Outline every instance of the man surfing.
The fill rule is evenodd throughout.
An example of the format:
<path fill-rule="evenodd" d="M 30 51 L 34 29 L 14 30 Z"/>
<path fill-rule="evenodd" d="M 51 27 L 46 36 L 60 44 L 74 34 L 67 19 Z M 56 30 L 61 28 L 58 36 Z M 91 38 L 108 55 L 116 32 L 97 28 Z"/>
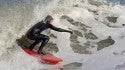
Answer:
<path fill-rule="evenodd" d="M 47 15 L 47 16 L 44 21 L 39 22 L 33 26 L 28 30 L 26 34 L 28 38 L 35 41 L 34 43 L 30 45 L 29 49 L 32 50 L 33 50 L 33 49 L 37 44 L 41 42 L 41 44 L 37 52 L 39 54 L 45 54 L 43 51 L 43 47 L 47 44 L 49 40 L 49 36 L 45 35 L 46 34 L 41 34 L 41 32 L 46 31 L 44 30 L 50 29 L 60 32 L 67 32 L 71 34 L 73 34 L 73 32 L 71 31 L 60 28 L 58 28 L 52 25 L 53 21 L 53 17 L 51 15 Z"/>

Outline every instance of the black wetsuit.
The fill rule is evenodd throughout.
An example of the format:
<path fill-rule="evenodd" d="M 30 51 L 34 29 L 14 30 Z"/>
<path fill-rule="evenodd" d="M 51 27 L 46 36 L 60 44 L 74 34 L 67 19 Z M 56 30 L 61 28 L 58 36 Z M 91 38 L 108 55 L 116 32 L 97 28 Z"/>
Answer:
<path fill-rule="evenodd" d="M 42 34 L 40 33 L 43 31 L 49 28 L 56 31 L 63 32 L 70 32 L 68 33 L 72 32 L 64 29 L 58 28 L 52 25 L 48 22 L 44 23 L 46 22 L 40 21 L 42 22 L 39 22 L 29 29 L 27 33 L 26 34 L 29 39 L 34 40 L 36 41 L 28 48 L 31 50 L 35 47 L 35 45 L 41 42 L 42 42 L 40 47 L 39 48 L 38 53 L 43 53 L 42 50 L 45 45 L 46 45 L 49 40 L 49 36 Z"/>

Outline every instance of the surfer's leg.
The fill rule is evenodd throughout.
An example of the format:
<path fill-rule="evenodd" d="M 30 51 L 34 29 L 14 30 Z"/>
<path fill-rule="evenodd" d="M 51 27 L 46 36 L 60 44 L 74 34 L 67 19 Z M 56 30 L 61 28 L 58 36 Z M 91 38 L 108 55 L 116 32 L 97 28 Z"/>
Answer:
<path fill-rule="evenodd" d="M 36 41 L 32 44 L 31 45 L 29 48 L 31 50 L 41 41 L 36 40 L 38 41 Z"/>
<path fill-rule="evenodd" d="M 48 43 L 49 39 L 49 37 L 47 36 L 43 38 L 42 37 L 42 42 L 40 48 L 39 46 L 38 54 L 44 54 L 42 50 L 44 46 Z"/>

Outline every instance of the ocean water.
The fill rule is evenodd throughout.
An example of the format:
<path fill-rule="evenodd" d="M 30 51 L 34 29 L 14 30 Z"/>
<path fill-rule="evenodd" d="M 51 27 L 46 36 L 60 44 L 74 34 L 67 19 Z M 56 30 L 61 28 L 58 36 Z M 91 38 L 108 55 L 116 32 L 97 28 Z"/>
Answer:
<path fill-rule="evenodd" d="M 123 0 L 105 0 L 108 2 L 116 4 L 125 5 L 125 1 Z"/>
<path fill-rule="evenodd" d="M 124 66 L 125 62 L 125 56 L 124 50 L 125 52 L 124 44 L 125 28 L 123 25 L 125 21 L 125 5 L 125 1 L 123 0 L 105 0 L 105 2 L 109 4 L 111 3 L 114 5 L 108 5 L 104 3 L 99 3 L 98 1 L 94 0 L 41 0 L 0 0 L 0 70 L 74 70 L 84 70 L 82 69 L 89 70 L 125 70 Z M 68 33 L 60 33 L 55 31 L 51 31 L 51 33 L 55 35 L 58 39 L 51 39 L 51 41 L 55 43 L 59 49 L 59 51 L 53 55 L 55 55 L 63 59 L 63 62 L 55 65 L 43 64 L 39 62 L 38 61 L 38 60 L 34 58 L 29 56 L 21 50 L 21 48 L 17 45 L 16 40 L 26 33 L 27 30 L 36 23 L 42 20 L 48 14 L 52 15 L 54 18 L 54 25 L 61 28 L 74 30 L 75 35 L 71 35 Z M 96 43 L 109 37 L 110 35 L 114 41 L 115 39 L 115 43 L 111 46 L 105 47 L 102 49 L 98 51 L 97 48 L 98 47 Z M 110 16 L 113 17 L 117 17 L 117 20 L 114 24 L 115 19 L 113 19 L 114 21 L 113 22 L 109 22 L 106 18 Z M 91 34 L 93 33 L 92 37 L 89 37 L 85 35 L 87 34 Z M 74 24 L 69 20 L 65 20 L 68 19 L 74 19 L 72 20 L 76 23 Z M 70 18 L 66 18 L 62 19 L 62 16 L 67 16 Z M 93 4 L 89 3 L 89 1 L 93 1 Z M 91 52 L 87 54 L 86 53 L 86 52 Z M 72 45 L 76 47 L 72 47 L 72 46 Z M 85 46 L 88 45 L 89 43 L 89 46 Z M 73 39 L 70 38 L 73 37 Z M 91 46 L 93 47 L 88 47 Z M 86 51 L 83 50 L 85 49 Z"/>

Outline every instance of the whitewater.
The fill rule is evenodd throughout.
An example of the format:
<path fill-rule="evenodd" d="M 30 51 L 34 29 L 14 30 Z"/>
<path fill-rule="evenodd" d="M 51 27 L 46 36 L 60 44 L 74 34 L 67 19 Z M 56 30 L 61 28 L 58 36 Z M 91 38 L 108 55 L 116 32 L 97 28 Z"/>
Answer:
<path fill-rule="evenodd" d="M 125 20 L 125 8 L 124 4 L 120 5 L 120 0 L 117 2 L 109 0 L 56 0 L 20 0 L 22 1 L 16 0 L 0 0 L 0 70 L 125 70 L 125 49 L 124 45 L 125 37 L 124 39 L 125 33 L 125 28 L 124 24 Z M 54 26 L 74 31 L 74 32 L 73 36 L 68 33 L 61 33 L 51 30 L 52 34 L 58 38 L 50 38 L 50 42 L 52 42 L 57 45 L 59 51 L 53 53 L 54 55 L 63 59 L 63 62 L 53 65 L 40 63 L 37 59 L 32 57 L 25 53 L 17 43 L 16 40 L 22 37 L 31 26 L 44 19 L 44 17 L 49 14 L 53 16 L 54 18 Z M 99 43 L 105 40 L 107 41 L 107 39 L 111 41 L 110 45 L 104 47 L 103 45 Z"/>

